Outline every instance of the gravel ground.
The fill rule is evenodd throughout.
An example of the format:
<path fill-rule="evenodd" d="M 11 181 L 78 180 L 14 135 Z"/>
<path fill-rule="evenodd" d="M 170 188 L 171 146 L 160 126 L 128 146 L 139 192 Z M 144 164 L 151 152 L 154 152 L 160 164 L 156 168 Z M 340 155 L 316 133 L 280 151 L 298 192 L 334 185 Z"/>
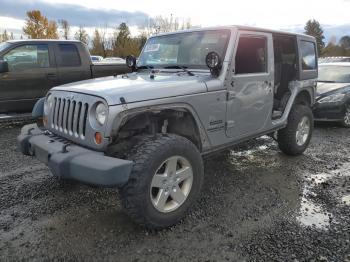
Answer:
<path fill-rule="evenodd" d="M 309 149 L 300 157 L 288 157 L 279 152 L 274 141 L 266 137 L 255 140 L 235 149 L 205 160 L 205 183 L 201 199 L 182 223 L 169 229 L 157 232 L 149 232 L 134 224 L 122 210 L 116 190 L 95 188 L 73 183 L 62 182 L 52 177 L 46 167 L 34 159 L 22 155 L 17 151 L 15 139 L 20 130 L 20 126 L 0 126 L 0 261 L 65 261 L 245 261 L 350 261 L 350 130 L 327 125 L 317 127 Z"/>

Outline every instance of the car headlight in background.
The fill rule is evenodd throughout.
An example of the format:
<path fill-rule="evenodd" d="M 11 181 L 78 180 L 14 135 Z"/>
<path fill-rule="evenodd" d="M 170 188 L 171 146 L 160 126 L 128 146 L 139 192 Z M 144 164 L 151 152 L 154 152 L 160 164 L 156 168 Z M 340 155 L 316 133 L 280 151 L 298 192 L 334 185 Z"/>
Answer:
<path fill-rule="evenodd" d="M 331 95 L 323 98 L 319 100 L 318 99 L 318 103 L 325 103 L 338 102 L 342 100 L 345 96 L 345 94 L 341 93 L 338 93 Z"/>
<path fill-rule="evenodd" d="M 54 99 L 52 95 L 50 94 L 49 94 L 46 99 L 44 105 L 44 115 L 48 115 L 53 106 L 53 101 Z"/>
<path fill-rule="evenodd" d="M 100 102 L 96 107 L 95 116 L 97 121 L 100 125 L 104 125 L 105 122 L 108 114 L 108 110 L 107 106 L 104 103 Z"/>

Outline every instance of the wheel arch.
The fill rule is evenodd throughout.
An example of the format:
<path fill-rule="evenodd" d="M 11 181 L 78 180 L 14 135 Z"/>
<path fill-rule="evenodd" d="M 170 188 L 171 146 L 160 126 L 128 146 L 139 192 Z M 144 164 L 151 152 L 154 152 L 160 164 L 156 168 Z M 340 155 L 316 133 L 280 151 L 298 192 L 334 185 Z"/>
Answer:
<path fill-rule="evenodd" d="M 295 99 L 295 104 L 300 104 L 312 107 L 314 103 L 314 93 L 313 89 L 309 88 L 307 88 L 302 90 L 297 94 L 297 95 Z"/>
<path fill-rule="evenodd" d="M 143 130 L 149 133 L 173 133 L 185 137 L 195 144 L 199 151 L 202 152 L 203 148 L 207 147 L 209 143 L 208 137 L 198 116 L 194 109 L 190 106 L 185 104 L 175 104 L 171 105 L 165 105 L 132 109 L 124 111 L 120 119 L 115 124 L 111 134 L 112 140 L 118 138 L 119 134 L 134 130 Z M 163 122 L 167 119 L 167 123 Z"/>

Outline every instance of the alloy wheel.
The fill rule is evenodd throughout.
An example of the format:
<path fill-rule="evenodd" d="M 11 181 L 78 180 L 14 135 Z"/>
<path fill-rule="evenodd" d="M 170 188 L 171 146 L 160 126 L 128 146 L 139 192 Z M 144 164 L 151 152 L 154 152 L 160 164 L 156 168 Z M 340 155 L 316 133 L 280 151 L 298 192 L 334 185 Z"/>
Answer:
<path fill-rule="evenodd" d="M 183 157 L 179 156 L 174 156 L 165 160 L 159 167 L 153 177 L 151 184 L 150 191 L 150 195 L 153 206 L 159 211 L 163 213 L 171 212 L 179 208 L 186 200 L 190 193 L 193 181 L 193 170 L 191 165 L 188 160 Z"/>
<path fill-rule="evenodd" d="M 299 123 L 297 128 L 296 135 L 296 142 L 298 146 L 303 146 L 306 142 L 309 136 L 311 127 L 310 119 L 308 117 L 304 116 Z"/>

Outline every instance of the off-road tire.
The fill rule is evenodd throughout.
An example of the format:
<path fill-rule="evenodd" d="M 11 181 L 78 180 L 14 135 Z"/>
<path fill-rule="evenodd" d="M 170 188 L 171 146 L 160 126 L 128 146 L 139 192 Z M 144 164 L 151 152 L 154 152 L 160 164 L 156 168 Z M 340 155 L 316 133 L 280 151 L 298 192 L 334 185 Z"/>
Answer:
<path fill-rule="evenodd" d="M 140 141 L 135 144 L 128 155 L 128 159 L 134 161 L 134 165 L 128 183 L 119 190 L 122 204 L 132 219 L 137 223 L 149 229 L 160 229 L 174 225 L 180 221 L 185 216 L 189 209 L 195 202 L 200 192 L 203 182 L 204 171 L 202 158 L 199 151 L 193 143 L 186 138 L 173 134 L 158 134 L 155 136 L 145 136 Z M 166 213 L 162 213 L 155 208 L 151 201 L 150 192 L 151 182 L 153 177 L 159 166 L 167 159 L 173 156 L 180 156 L 184 157 L 190 162 L 193 172 L 193 181 L 190 193 L 185 201 L 180 207 L 173 211 Z"/>
<path fill-rule="evenodd" d="M 288 123 L 286 127 L 278 131 L 277 140 L 280 150 L 284 153 L 288 155 L 293 155 L 293 156 L 302 154 L 305 151 L 309 144 L 311 139 L 314 126 L 314 122 L 313 115 L 312 111 L 309 106 L 299 104 L 295 104 L 292 108 L 289 115 L 288 119 Z M 309 135 L 305 143 L 301 146 L 297 144 L 296 138 L 296 134 L 298 125 L 304 116 L 308 117 L 310 122 L 310 128 Z"/>

